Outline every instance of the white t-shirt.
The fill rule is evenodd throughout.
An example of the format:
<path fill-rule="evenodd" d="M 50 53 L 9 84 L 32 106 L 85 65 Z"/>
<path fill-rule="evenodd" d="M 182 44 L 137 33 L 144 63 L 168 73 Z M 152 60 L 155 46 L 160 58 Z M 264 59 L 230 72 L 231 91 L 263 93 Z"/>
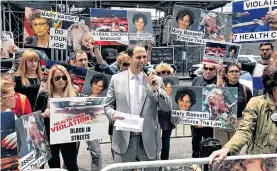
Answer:
<path fill-rule="evenodd" d="M 264 65 L 260 63 L 257 63 L 254 70 L 253 75 L 253 77 L 260 77 L 263 75 L 264 69 L 269 65 Z"/>

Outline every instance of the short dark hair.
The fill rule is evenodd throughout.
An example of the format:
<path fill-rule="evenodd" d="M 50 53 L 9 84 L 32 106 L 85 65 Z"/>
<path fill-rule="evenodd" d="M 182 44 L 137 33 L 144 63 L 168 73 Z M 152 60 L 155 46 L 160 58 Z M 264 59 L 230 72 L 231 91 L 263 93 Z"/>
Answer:
<path fill-rule="evenodd" d="M 237 47 L 235 46 L 231 46 L 228 51 L 229 52 L 233 50 L 235 51 L 234 54 L 238 53 L 237 52 Z"/>
<path fill-rule="evenodd" d="M 230 68 L 234 66 L 238 68 L 240 71 L 241 69 L 241 68 L 240 64 L 232 63 L 228 65 L 227 65 L 225 69 L 225 73 L 227 74 Z"/>
<path fill-rule="evenodd" d="M 143 45 L 139 43 L 135 43 L 137 44 L 132 44 L 128 46 L 126 51 L 128 55 L 128 56 L 132 57 L 133 55 L 133 54 L 135 47 L 141 47 L 145 48 L 144 45 Z"/>
<path fill-rule="evenodd" d="M 265 69 L 262 76 L 262 82 L 264 87 L 264 91 L 265 93 L 269 93 L 271 96 L 273 93 L 273 89 L 277 87 L 277 78 L 276 80 L 277 76 L 277 64 L 275 64 L 274 62 L 272 63 L 268 66 Z"/>
<path fill-rule="evenodd" d="M 190 22 L 189 26 L 193 24 L 194 22 L 194 18 L 195 18 L 194 14 L 191 10 L 187 9 L 182 9 L 184 10 L 180 10 L 176 16 L 176 21 L 178 24 L 178 21 L 181 17 L 181 20 L 184 16 L 188 15 L 189 16 L 189 20 Z"/>
<path fill-rule="evenodd" d="M 171 78 L 165 77 L 167 78 L 163 78 L 164 87 L 165 85 L 166 87 L 169 82 L 171 85 L 175 85 L 175 83 Z"/>
<path fill-rule="evenodd" d="M 146 15 L 140 12 L 141 13 L 135 13 L 133 16 L 132 20 L 135 25 L 135 22 L 139 20 L 139 18 L 142 18 L 145 26 L 146 25 L 148 24 Z"/>
<path fill-rule="evenodd" d="M 178 89 L 175 96 L 175 101 L 178 105 L 178 101 L 182 99 L 184 96 L 188 95 L 190 98 L 191 108 L 196 102 L 196 96 L 195 92 L 187 87 L 182 87 Z"/>
<path fill-rule="evenodd" d="M 97 83 L 99 81 L 103 81 L 103 90 L 102 90 L 103 92 L 106 88 L 107 90 L 108 85 L 108 81 L 109 82 L 107 78 L 106 78 L 104 74 L 97 74 L 93 76 L 90 81 L 90 85 L 92 86 L 92 84 Z"/>
<path fill-rule="evenodd" d="M 267 45 L 271 46 L 271 49 L 274 49 L 274 47 L 272 43 L 266 42 L 268 43 L 262 43 L 260 44 L 260 48 L 263 46 Z"/>

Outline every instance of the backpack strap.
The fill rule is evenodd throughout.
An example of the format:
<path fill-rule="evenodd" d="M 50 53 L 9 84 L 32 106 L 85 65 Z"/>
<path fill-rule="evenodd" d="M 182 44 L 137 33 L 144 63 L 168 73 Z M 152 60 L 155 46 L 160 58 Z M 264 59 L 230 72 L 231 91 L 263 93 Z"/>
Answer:
<path fill-rule="evenodd" d="M 245 106 L 243 107 L 246 107 L 247 101 L 247 92 L 246 87 L 243 83 L 242 86 L 243 86 L 243 90 L 245 101 Z"/>
<path fill-rule="evenodd" d="M 22 116 L 25 112 L 25 108 L 26 96 L 22 94 L 19 93 L 20 103 L 21 101 L 22 114 L 21 114 Z"/>

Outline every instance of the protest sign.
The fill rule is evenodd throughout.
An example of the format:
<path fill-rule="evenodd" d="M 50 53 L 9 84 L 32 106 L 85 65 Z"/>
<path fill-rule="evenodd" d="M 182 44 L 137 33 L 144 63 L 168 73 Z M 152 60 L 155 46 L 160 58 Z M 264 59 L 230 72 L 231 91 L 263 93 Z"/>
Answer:
<path fill-rule="evenodd" d="M 174 7 L 172 23 L 171 34 L 175 34 L 171 37 L 178 41 L 189 42 L 199 44 L 205 44 L 205 39 L 219 41 L 229 41 L 231 30 L 231 28 L 226 26 L 228 22 L 227 21 L 228 16 L 229 15 L 210 11 L 194 8 L 181 6 L 176 4 Z"/>
<path fill-rule="evenodd" d="M 98 97 L 102 97 L 106 96 L 109 84 L 111 77 L 110 75 L 105 74 L 90 70 L 88 70 L 87 74 L 86 74 L 84 86 L 82 93 L 89 96 Z"/>
<path fill-rule="evenodd" d="M 94 40 L 96 41 L 95 44 L 108 45 L 112 42 L 116 45 L 121 45 L 119 44 L 128 45 L 128 27 L 127 10 L 113 10 L 103 9 L 91 8 L 90 11 L 90 18 L 91 22 L 90 25 L 92 32 Z"/>
<path fill-rule="evenodd" d="M 132 11 L 128 11 L 127 13 L 128 19 L 128 25 L 129 35 L 128 39 L 130 40 L 130 44 L 140 43 L 144 45 L 147 45 L 147 40 L 151 40 L 153 37 L 153 30 L 151 16 L 151 12 Z"/>
<path fill-rule="evenodd" d="M 172 47 L 153 47 L 151 53 L 151 57 L 150 62 L 152 65 L 159 64 L 162 62 L 169 64 L 174 64 L 174 48 Z"/>
<path fill-rule="evenodd" d="M 238 1 L 233 3 L 233 10 L 232 14 L 233 20 L 232 24 L 233 32 L 233 42 L 237 42 L 241 43 L 266 41 L 275 40 L 277 39 L 277 18 L 275 17 L 277 13 L 277 5 L 275 1 L 265 0 L 253 0 L 249 1 Z"/>
<path fill-rule="evenodd" d="M 85 77 L 87 73 L 87 70 L 83 68 L 79 67 L 75 67 L 63 62 L 51 60 L 47 60 L 46 63 L 46 67 L 43 73 L 43 78 L 42 80 L 40 89 L 45 89 L 45 88 L 49 73 L 49 71 L 53 65 L 57 64 L 60 65 L 64 66 L 67 70 L 71 77 L 73 85 L 78 91 L 78 92 L 82 92 L 83 86 L 85 81 Z"/>
<path fill-rule="evenodd" d="M 169 76 L 171 77 L 161 77 L 163 78 L 164 88 L 165 93 L 169 96 L 173 95 L 172 94 L 172 86 L 178 86 L 179 84 L 179 78 L 177 77 L 173 77 Z"/>
<path fill-rule="evenodd" d="M 9 54 L 13 54 L 13 47 L 14 43 L 13 34 L 12 32 L 2 31 L 1 34 L 2 34 L 1 36 L 0 45 L 1 49 L 0 58 L 9 58 Z"/>
<path fill-rule="evenodd" d="M 4 171 L 11 171 L 9 170 L 16 171 L 20 169 L 18 169 L 19 163 L 17 149 L 6 149 L 6 143 L 16 136 L 15 131 L 15 116 L 13 112 L 11 111 L 9 112 L 2 112 L 1 115 L 1 170 Z"/>
<path fill-rule="evenodd" d="M 24 29 L 24 46 L 37 47 L 48 48 L 67 49 L 71 51 L 79 51 L 86 50 L 92 47 L 93 41 L 92 35 L 89 28 L 89 24 L 90 22 L 88 17 L 67 15 L 57 12 L 47 11 L 39 9 L 29 8 L 25 8 Z"/>
<path fill-rule="evenodd" d="M 277 170 L 277 158 L 272 156 L 274 156 L 276 154 L 272 154 L 271 153 L 272 157 L 263 158 L 257 158 L 253 156 L 252 156 L 247 159 L 239 159 L 227 160 L 223 160 L 221 163 L 215 162 L 214 161 L 212 165 L 209 165 L 209 171 L 235 171 L 233 170 L 240 171 L 273 171 Z"/>
<path fill-rule="evenodd" d="M 35 112 L 30 115 L 26 115 L 19 118 L 15 121 L 16 129 L 18 140 L 18 153 L 20 165 L 20 169 L 23 170 L 31 170 L 38 169 L 43 165 L 48 162 L 48 161 L 51 157 L 51 153 L 50 149 L 49 140 L 46 134 L 46 132 L 44 122 L 40 112 Z"/>
<path fill-rule="evenodd" d="M 50 144 L 56 144 L 72 142 L 85 141 L 96 139 L 100 139 L 107 136 L 108 130 L 108 126 L 109 122 L 107 117 L 104 112 L 104 106 L 106 99 L 98 97 L 78 97 L 72 98 L 51 98 L 50 101 Z"/>
<path fill-rule="evenodd" d="M 237 88 L 223 87 L 224 88 L 202 87 L 191 87 L 177 86 L 173 86 L 172 99 L 172 118 L 174 121 L 174 123 L 180 123 L 190 125 L 200 125 L 208 127 L 214 127 L 226 129 L 236 129 L 237 125 L 237 102 L 238 92 Z"/>
<path fill-rule="evenodd" d="M 240 49 L 240 45 L 238 44 L 224 42 L 208 41 L 207 40 L 206 45 L 204 51 L 203 63 L 219 64 L 223 64 L 227 65 L 229 64 L 236 63 L 239 53 Z"/>

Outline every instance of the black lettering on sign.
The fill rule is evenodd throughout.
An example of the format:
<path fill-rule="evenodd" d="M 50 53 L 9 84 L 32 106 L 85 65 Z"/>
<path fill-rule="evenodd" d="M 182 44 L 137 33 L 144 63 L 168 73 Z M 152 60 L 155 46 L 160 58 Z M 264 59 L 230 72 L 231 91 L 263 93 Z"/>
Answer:
<path fill-rule="evenodd" d="M 159 64 L 162 62 L 170 64 L 174 64 L 174 48 L 172 47 L 154 47 L 152 48 L 151 57 L 151 63 L 152 65 Z"/>

